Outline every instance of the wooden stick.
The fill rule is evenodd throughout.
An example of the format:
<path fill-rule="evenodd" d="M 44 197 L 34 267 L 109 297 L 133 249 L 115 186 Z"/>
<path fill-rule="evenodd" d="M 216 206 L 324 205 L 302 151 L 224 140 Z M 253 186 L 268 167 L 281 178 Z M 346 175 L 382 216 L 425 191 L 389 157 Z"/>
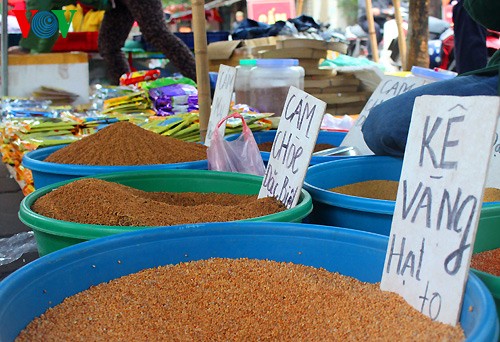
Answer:
<path fill-rule="evenodd" d="M 371 0 L 366 0 L 366 15 L 368 24 L 369 32 L 369 37 L 371 46 L 372 54 L 373 61 L 377 63 L 379 62 L 378 48 L 378 44 L 375 29 L 373 13 L 372 8 L 372 4 Z"/>
<path fill-rule="evenodd" d="M 1 36 L 1 70 L 2 92 L 2 96 L 8 96 L 8 19 L 8 0 L 2 0 L 2 20 L 1 25 L 2 23 Z"/>
<path fill-rule="evenodd" d="M 202 0 L 192 0 L 192 20 L 194 43 L 194 47 L 196 67 L 196 71 L 198 95 L 199 114 L 200 126 L 200 134 L 201 142 L 204 142 L 206 135 L 210 115 L 211 101 L 209 74 L 208 56 L 207 47 L 207 40 L 206 33 L 204 1 Z"/>
<path fill-rule="evenodd" d="M 296 15 L 299 16 L 302 14 L 303 8 L 303 4 L 304 0 L 298 0 L 297 11 L 296 10 Z"/>
<path fill-rule="evenodd" d="M 405 68 L 406 64 L 406 57 L 407 52 L 406 41 L 406 37 L 403 28 L 400 4 L 400 0 L 393 0 L 393 3 L 395 11 L 395 19 L 397 24 L 398 32 L 398 39 L 399 53 L 401 61 L 402 68 Z"/>

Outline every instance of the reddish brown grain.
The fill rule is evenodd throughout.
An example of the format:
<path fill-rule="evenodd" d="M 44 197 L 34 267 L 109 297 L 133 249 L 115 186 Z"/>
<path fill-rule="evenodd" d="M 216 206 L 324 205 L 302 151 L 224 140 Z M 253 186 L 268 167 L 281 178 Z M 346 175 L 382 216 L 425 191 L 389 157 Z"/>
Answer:
<path fill-rule="evenodd" d="M 209 222 L 223 222 L 257 217 L 276 213 L 286 209 L 284 205 L 274 198 L 257 199 L 257 195 L 240 195 L 224 193 L 203 193 L 147 192 L 115 183 L 97 179 L 89 178 L 74 181 L 58 188 L 38 198 L 32 206 L 33 211 L 44 216 L 65 221 L 101 225 L 136 226 L 166 226 L 178 224 Z"/>
<path fill-rule="evenodd" d="M 369 181 L 358 182 L 329 189 L 330 191 L 347 195 L 359 197 L 394 201 L 396 200 L 399 183 L 398 181 L 384 180 L 367 180 Z M 491 202 L 500 201 L 500 189 L 492 188 L 485 188 L 483 202 Z"/>
<path fill-rule="evenodd" d="M 481 252 L 482 253 L 473 254 L 471 261 L 471 267 L 484 272 L 489 273 L 495 276 L 500 277 L 500 247 L 492 250 Z"/>
<path fill-rule="evenodd" d="M 110 166 L 129 165 L 170 164 L 170 163 L 187 162 L 207 159 L 206 149 L 204 145 L 182 141 L 171 137 L 165 136 L 149 131 L 129 122 L 117 122 L 93 134 L 71 144 L 49 155 L 44 161 L 65 164 L 96 165 Z"/>
<path fill-rule="evenodd" d="M 154 341 L 158 340 L 175 341 L 429 341 L 461 341 L 465 338 L 460 327 L 453 327 L 432 321 L 415 310 L 396 294 L 379 291 L 379 284 L 368 284 L 321 269 L 287 263 L 241 259 L 212 259 L 146 270 L 97 286 L 67 299 L 61 304 L 51 309 L 35 320 L 20 335 L 16 341 Z"/>

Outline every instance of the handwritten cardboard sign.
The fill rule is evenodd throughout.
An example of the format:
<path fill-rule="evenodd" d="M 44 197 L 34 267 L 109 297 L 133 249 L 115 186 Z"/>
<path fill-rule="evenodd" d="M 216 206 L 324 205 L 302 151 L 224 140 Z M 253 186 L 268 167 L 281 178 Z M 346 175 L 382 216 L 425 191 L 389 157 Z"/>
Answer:
<path fill-rule="evenodd" d="M 214 96 L 211 108 L 210 116 L 205 141 L 205 145 L 210 146 L 212 137 L 217 125 L 220 120 L 229 114 L 230 105 L 234 87 L 236 72 L 236 68 L 221 64 L 219 70 Z M 220 130 L 221 136 L 224 136 L 225 125 L 221 125 Z"/>
<path fill-rule="evenodd" d="M 436 96 L 423 96 L 416 99 L 406 149 L 386 256 L 381 285 L 381 289 L 399 293 L 412 306 L 434 320 L 453 325 L 458 322 L 482 203 L 485 182 L 500 104 L 499 97 L 478 96 L 470 97 Z M 475 127 L 480 134 L 471 134 L 470 127 Z"/>
<path fill-rule="evenodd" d="M 290 87 L 283 110 L 271 151 L 270 156 L 258 198 L 274 197 L 281 201 L 287 208 L 292 208 L 297 204 L 305 177 L 319 132 L 319 130 L 326 107 L 326 103 L 295 87 Z"/>
<path fill-rule="evenodd" d="M 341 144 L 343 146 L 352 146 L 356 147 L 361 155 L 373 155 L 374 153 L 369 149 L 364 140 L 362 131 L 361 130 L 366 119 L 369 114 L 371 109 L 380 103 L 430 82 L 429 81 L 419 77 L 408 77 L 384 76 L 382 80 L 374 91 L 364 107 L 354 125 L 349 131 Z"/>
<path fill-rule="evenodd" d="M 486 186 L 487 187 L 495 188 L 500 189 L 500 130 L 500 117 L 499 115 L 497 126 L 497 130 L 495 135 L 494 140 L 489 167 L 489 170 L 487 175 Z"/>

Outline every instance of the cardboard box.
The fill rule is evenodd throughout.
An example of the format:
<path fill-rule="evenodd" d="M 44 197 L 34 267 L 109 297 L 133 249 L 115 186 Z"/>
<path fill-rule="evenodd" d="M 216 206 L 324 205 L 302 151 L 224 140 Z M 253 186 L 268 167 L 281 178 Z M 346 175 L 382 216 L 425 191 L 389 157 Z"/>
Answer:
<path fill-rule="evenodd" d="M 235 66 L 239 65 L 239 60 L 243 58 L 247 58 L 248 53 L 246 48 L 244 46 L 243 40 L 236 40 L 232 41 L 221 41 L 208 44 L 207 48 L 209 63 L 209 70 L 214 72 L 218 72 L 220 64 L 224 64 L 230 66 Z"/>
<path fill-rule="evenodd" d="M 256 58 L 257 56 L 252 54 L 252 51 L 255 52 L 261 51 L 259 47 L 267 46 L 268 48 L 276 45 L 276 37 L 265 37 L 263 38 L 259 38 L 244 40 L 221 41 L 208 44 L 207 48 L 209 63 L 209 67 L 210 71 L 218 72 L 220 64 L 223 64 L 231 66 L 238 66 L 240 59 Z"/>
<path fill-rule="evenodd" d="M 68 53 L 51 53 L 19 55 L 9 55 L 8 80 L 8 95 L 16 97 L 30 97 L 32 92 L 41 86 L 47 86 L 62 89 L 80 95 L 73 104 L 81 104 L 88 103 L 89 99 L 89 76 L 88 57 L 87 53 L 77 52 L 70 52 Z"/>

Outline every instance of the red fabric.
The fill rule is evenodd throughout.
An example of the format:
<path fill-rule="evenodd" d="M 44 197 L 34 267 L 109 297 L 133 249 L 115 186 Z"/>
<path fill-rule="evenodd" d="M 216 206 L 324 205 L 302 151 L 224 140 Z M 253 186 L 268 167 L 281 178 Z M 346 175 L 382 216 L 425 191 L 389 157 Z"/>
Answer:
<path fill-rule="evenodd" d="M 454 35 L 451 35 L 442 41 L 442 60 L 440 66 L 441 69 L 447 70 L 449 65 L 450 59 L 450 55 L 454 47 Z"/>

